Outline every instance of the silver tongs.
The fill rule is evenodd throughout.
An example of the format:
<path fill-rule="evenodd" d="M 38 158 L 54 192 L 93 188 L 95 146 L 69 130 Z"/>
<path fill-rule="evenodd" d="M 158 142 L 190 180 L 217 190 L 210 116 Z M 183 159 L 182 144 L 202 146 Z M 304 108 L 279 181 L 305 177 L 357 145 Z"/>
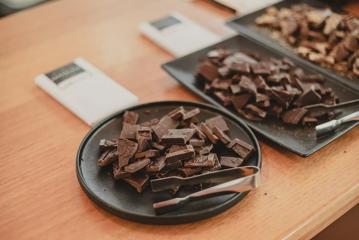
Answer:
<path fill-rule="evenodd" d="M 221 170 L 214 172 L 186 178 L 176 177 L 172 177 L 150 181 L 153 190 L 158 191 L 168 189 L 177 186 L 200 183 L 220 183 L 220 184 L 188 195 L 184 197 L 180 197 L 158 202 L 153 204 L 156 213 L 160 214 L 180 208 L 189 202 L 193 200 L 207 198 L 224 194 L 231 193 L 245 192 L 257 188 L 260 183 L 260 168 L 253 166 L 246 166 L 229 169 Z"/>
<path fill-rule="evenodd" d="M 332 120 L 330 121 L 316 126 L 316 128 L 315 128 L 317 136 L 319 136 L 335 130 L 336 129 L 344 123 L 349 122 L 355 121 L 359 122 L 359 111 L 353 113 L 343 117 L 337 120 Z"/>
<path fill-rule="evenodd" d="M 305 106 L 303 107 L 310 111 L 314 112 L 317 111 L 330 110 L 341 109 L 339 108 L 349 107 L 357 105 L 359 105 L 359 99 L 356 99 L 348 101 L 332 105 L 322 104 L 316 104 Z"/>

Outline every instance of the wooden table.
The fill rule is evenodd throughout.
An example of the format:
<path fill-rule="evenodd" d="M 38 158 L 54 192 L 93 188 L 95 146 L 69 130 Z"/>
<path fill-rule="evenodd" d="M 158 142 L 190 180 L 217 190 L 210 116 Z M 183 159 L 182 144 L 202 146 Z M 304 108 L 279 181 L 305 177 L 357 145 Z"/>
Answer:
<path fill-rule="evenodd" d="M 34 85 L 34 78 L 37 74 L 48 71 L 69 62 L 80 55 L 94 64 L 114 79 L 139 96 L 141 102 L 169 99 L 200 100 L 163 72 L 158 66 L 172 57 L 140 35 L 138 29 L 139 22 L 156 18 L 175 10 L 183 13 L 206 26 L 218 34 L 229 34 L 222 24 L 231 13 L 202 1 L 174 1 L 160 0 L 156 1 L 80 0 L 60 0 L 18 13 L 0 20 L 0 144 L 1 154 L 0 177 L 0 235 L 2 239 L 165 239 L 174 237 L 181 239 L 309 239 L 359 202 L 359 127 L 310 157 L 301 158 L 287 151 L 272 146 L 262 140 L 263 162 L 262 185 L 234 207 L 219 215 L 196 223 L 173 226 L 157 226 L 134 223 L 116 217 L 100 209 L 85 195 L 77 181 L 75 170 L 75 156 L 79 143 L 90 128 L 41 90 Z M 358 11 L 358 5 L 353 5 L 350 9 Z"/>

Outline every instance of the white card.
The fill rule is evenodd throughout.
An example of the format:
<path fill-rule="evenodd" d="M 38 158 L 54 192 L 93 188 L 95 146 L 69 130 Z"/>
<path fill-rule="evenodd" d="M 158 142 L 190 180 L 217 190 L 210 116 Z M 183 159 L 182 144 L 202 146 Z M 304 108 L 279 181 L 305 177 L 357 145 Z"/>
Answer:
<path fill-rule="evenodd" d="M 160 46 L 170 53 L 176 57 L 182 56 L 218 42 L 221 38 L 216 34 L 210 31 L 186 17 L 178 13 L 173 13 L 165 17 L 153 21 L 141 23 L 139 29 L 140 27 L 140 32 Z"/>
<path fill-rule="evenodd" d="M 274 4 L 280 1 L 281 0 L 213 0 L 236 11 L 237 14 L 242 15 L 248 14 L 255 11 L 268 6 L 272 4 Z"/>
<path fill-rule="evenodd" d="M 138 102 L 137 96 L 136 96 L 113 80 L 88 62 L 81 58 L 77 58 L 73 62 L 48 73 L 37 76 L 35 82 L 37 85 L 89 125 L 93 125 L 97 122 L 118 111 L 134 105 Z"/>

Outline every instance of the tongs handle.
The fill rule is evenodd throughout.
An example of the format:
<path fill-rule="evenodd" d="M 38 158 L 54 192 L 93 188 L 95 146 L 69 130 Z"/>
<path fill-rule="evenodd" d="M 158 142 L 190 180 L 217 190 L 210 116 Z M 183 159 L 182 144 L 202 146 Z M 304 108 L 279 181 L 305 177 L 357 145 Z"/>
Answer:
<path fill-rule="evenodd" d="M 327 110 L 332 110 L 347 107 L 359 105 L 359 99 L 355 99 L 350 101 L 342 102 L 334 105 L 320 104 L 316 104 L 310 105 L 303 107 L 310 111 Z"/>
<path fill-rule="evenodd" d="M 332 120 L 316 126 L 316 128 L 315 128 L 317 136 L 319 136 L 329 132 L 333 131 L 339 127 L 342 124 L 346 122 L 353 121 L 359 121 L 359 111 L 357 111 L 342 118 L 337 120 Z"/>
<path fill-rule="evenodd" d="M 224 194 L 231 193 L 245 192 L 251 190 L 259 186 L 260 180 L 258 167 L 257 170 L 254 174 L 226 182 L 206 189 L 193 193 L 181 198 L 175 198 L 159 202 L 153 204 L 154 209 L 157 214 L 162 214 L 179 208 L 183 206 L 190 201 L 205 198 L 207 198 Z"/>

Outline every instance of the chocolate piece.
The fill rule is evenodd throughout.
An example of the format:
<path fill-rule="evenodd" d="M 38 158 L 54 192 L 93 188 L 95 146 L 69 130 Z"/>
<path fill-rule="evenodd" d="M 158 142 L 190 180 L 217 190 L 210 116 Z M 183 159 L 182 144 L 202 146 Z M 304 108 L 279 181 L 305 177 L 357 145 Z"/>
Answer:
<path fill-rule="evenodd" d="M 206 146 L 205 146 L 198 151 L 198 152 L 200 155 L 204 155 L 208 154 L 212 151 L 213 147 L 213 146 L 214 145 L 210 144 Z"/>
<path fill-rule="evenodd" d="M 198 68 L 198 73 L 207 80 L 211 82 L 212 81 L 219 77 L 219 75 L 216 66 L 215 66 L 211 63 L 208 61 L 201 63 Z"/>
<path fill-rule="evenodd" d="M 267 64 L 265 63 L 259 63 L 255 64 L 252 64 L 251 67 L 254 74 L 261 75 L 268 75 L 270 74 L 270 70 Z"/>
<path fill-rule="evenodd" d="M 136 152 L 138 147 L 138 144 L 135 142 L 125 139 L 119 138 L 118 141 L 117 151 L 118 153 L 118 158 L 119 166 L 120 168 L 128 164 L 130 158 L 132 158 Z"/>
<path fill-rule="evenodd" d="M 146 151 L 136 153 L 134 157 L 137 159 L 140 158 L 149 158 L 158 157 L 160 155 L 158 150 L 155 150 L 151 149 Z"/>
<path fill-rule="evenodd" d="M 231 103 L 231 99 L 230 95 L 227 94 L 221 91 L 215 91 L 214 94 L 215 98 L 216 96 L 224 106 L 229 106 Z"/>
<path fill-rule="evenodd" d="M 135 188 L 138 193 L 144 192 L 143 191 L 148 185 L 149 181 L 149 177 L 148 175 L 136 174 L 137 175 L 133 175 L 130 177 L 122 179 L 125 181 L 133 187 Z"/>
<path fill-rule="evenodd" d="M 211 142 L 214 144 L 216 143 L 218 139 L 213 133 L 211 129 L 210 129 L 206 123 L 200 123 L 200 128 L 201 130 L 206 136 L 210 141 Z"/>
<path fill-rule="evenodd" d="M 99 143 L 99 147 L 101 152 L 107 151 L 108 150 L 115 149 L 117 148 L 117 144 L 116 140 L 113 140 L 101 139 Z"/>
<path fill-rule="evenodd" d="M 228 148 L 230 148 L 242 158 L 245 160 L 254 152 L 254 147 L 251 145 L 237 138 L 233 139 L 228 145 Z"/>
<path fill-rule="evenodd" d="M 230 87 L 231 92 L 232 94 L 236 94 L 241 92 L 241 89 L 239 85 L 237 84 L 232 84 Z"/>
<path fill-rule="evenodd" d="M 222 130 L 215 126 L 213 129 L 213 132 L 223 144 L 227 145 L 230 141 L 231 143 L 231 140 L 228 135 L 225 134 Z"/>
<path fill-rule="evenodd" d="M 188 143 L 194 147 L 201 147 L 205 144 L 205 140 L 201 139 L 191 139 L 188 141 L 190 142 Z"/>
<path fill-rule="evenodd" d="M 307 109 L 303 108 L 296 108 L 285 112 L 282 116 L 282 120 L 286 123 L 296 125 L 298 124 L 307 112 Z"/>
<path fill-rule="evenodd" d="M 315 90 L 311 89 L 310 89 L 306 91 L 293 103 L 297 106 L 304 106 L 314 104 L 316 104 L 320 102 L 322 98 L 321 97 Z"/>
<path fill-rule="evenodd" d="M 132 163 L 124 167 L 124 171 L 131 173 L 134 173 L 142 169 L 147 166 L 151 162 L 149 158 L 142 158 L 144 159 L 139 159 Z"/>
<path fill-rule="evenodd" d="M 166 162 L 165 169 L 165 170 L 169 171 L 176 170 L 182 167 L 183 166 L 182 161 L 176 161 L 174 162 Z"/>
<path fill-rule="evenodd" d="M 233 62 L 233 63 L 229 65 L 229 69 L 233 71 L 234 72 L 243 73 L 247 73 L 247 74 L 251 72 L 250 66 L 249 63 L 243 62 Z"/>
<path fill-rule="evenodd" d="M 166 115 L 162 117 L 158 124 L 152 127 L 154 133 L 157 139 L 159 140 L 161 139 L 163 135 L 167 134 L 168 130 L 170 129 L 174 129 L 178 126 L 178 122 L 170 117 Z"/>
<path fill-rule="evenodd" d="M 187 149 L 187 146 L 185 145 L 173 145 L 168 149 L 168 153 L 176 152 L 177 151 Z"/>
<path fill-rule="evenodd" d="M 192 123 L 190 125 L 191 128 L 195 129 L 197 137 L 199 137 L 201 139 L 206 139 L 206 135 L 202 132 L 198 126 Z"/>
<path fill-rule="evenodd" d="M 195 157 L 195 158 L 185 162 L 184 165 L 184 167 L 189 167 L 193 168 L 202 167 L 213 167 L 215 163 L 217 156 L 216 154 L 212 153 L 208 154 L 210 155 L 200 155 Z"/>
<path fill-rule="evenodd" d="M 165 148 L 166 147 L 156 142 L 151 142 L 151 146 L 156 149 L 160 151 L 163 151 Z"/>
<path fill-rule="evenodd" d="M 245 91 L 254 95 L 257 93 L 257 89 L 256 86 L 253 81 L 249 78 L 245 76 L 242 76 L 240 81 L 239 85 L 243 91 Z"/>
<path fill-rule="evenodd" d="M 182 120 L 185 114 L 185 111 L 183 107 L 181 106 L 173 110 L 169 113 L 168 112 L 168 116 L 175 120 Z"/>
<path fill-rule="evenodd" d="M 182 145 L 186 144 L 189 140 L 194 135 L 195 131 L 194 129 L 190 128 L 183 128 L 181 129 L 169 129 L 168 133 L 162 136 L 161 141 L 161 143 L 165 144 L 169 144 Z"/>
<path fill-rule="evenodd" d="M 199 108 L 195 108 L 189 111 L 184 114 L 183 120 L 186 120 L 194 117 L 200 113 L 200 109 Z"/>
<path fill-rule="evenodd" d="M 212 129 L 215 127 L 217 127 L 223 131 L 225 131 L 224 132 L 229 130 L 229 128 L 226 122 L 223 118 L 222 116 L 218 115 L 218 116 L 208 119 L 205 122 L 211 130 Z"/>
<path fill-rule="evenodd" d="M 136 135 L 137 131 L 138 130 L 140 126 L 138 125 L 133 125 L 128 123 L 124 123 L 120 134 L 120 138 L 127 139 L 136 139 Z"/>
<path fill-rule="evenodd" d="M 159 156 L 161 157 L 156 158 L 155 162 L 154 160 L 150 165 L 147 165 L 146 170 L 146 172 L 152 173 L 161 171 L 165 166 L 165 162 L 166 158 L 163 156 Z"/>
<path fill-rule="evenodd" d="M 201 172 L 202 170 L 202 168 L 200 167 L 195 168 L 193 167 L 181 167 L 183 168 L 179 168 L 179 170 L 184 176 L 185 177 L 189 177 Z"/>
<path fill-rule="evenodd" d="M 98 162 L 98 166 L 103 167 L 109 165 L 114 161 L 118 159 L 117 150 L 115 149 L 110 149 L 106 151 L 105 151 L 100 157 L 97 162 Z"/>
<path fill-rule="evenodd" d="M 194 150 L 192 146 L 190 145 L 186 145 L 186 149 L 176 151 L 166 154 L 166 163 L 171 163 L 175 162 L 189 159 L 193 158 L 194 154 Z"/>
<path fill-rule="evenodd" d="M 244 159 L 236 157 L 225 156 L 221 156 L 223 157 L 220 157 L 220 162 L 221 166 L 223 166 L 231 168 L 238 167 L 243 163 Z"/>
<path fill-rule="evenodd" d="M 241 109 L 247 104 L 251 97 L 251 95 L 249 94 L 240 94 L 242 95 L 238 95 L 232 96 L 232 100 L 233 106 L 234 106 L 236 110 Z"/>
<path fill-rule="evenodd" d="M 112 167 L 113 165 L 113 175 L 116 180 L 130 177 L 131 175 L 130 173 L 123 171 L 121 167 L 120 168 L 119 163 L 118 161 L 114 161 Z"/>
<path fill-rule="evenodd" d="M 139 118 L 139 114 L 135 112 L 131 111 L 126 111 L 123 116 L 123 122 L 126 123 L 134 125 L 138 123 L 137 122 Z"/>
<path fill-rule="evenodd" d="M 246 109 L 248 110 L 255 115 L 261 117 L 261 118 L 265 118 L 267 114 L 267 112 L 263 110 L 252 104 L 248 104 L 247 106 L 246 104 Z"/>

